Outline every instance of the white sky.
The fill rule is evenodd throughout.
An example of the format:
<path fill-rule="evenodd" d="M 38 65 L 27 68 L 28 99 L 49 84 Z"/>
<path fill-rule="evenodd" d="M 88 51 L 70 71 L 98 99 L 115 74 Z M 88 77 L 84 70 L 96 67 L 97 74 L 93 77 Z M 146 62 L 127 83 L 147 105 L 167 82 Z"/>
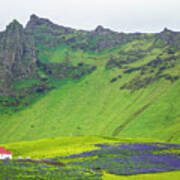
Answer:
<path fill-rule="evenodd" d="M 41 17 L 47 18 L 56 23 L 60 25 L 68 26 L 79 29 L 92 30 L 98 25 L 102 25 L 104 26 L 120 32 L 160 32 L 165 26 L 173 30 L 180 31 L 180 0 L 0 0 L 0 30 L 4 30 L 7 24 L 9 24 L 13 19 L 17 19 L 21 23 L 25 25 L 29 19 L 30 14 L 35 14 Z"/>

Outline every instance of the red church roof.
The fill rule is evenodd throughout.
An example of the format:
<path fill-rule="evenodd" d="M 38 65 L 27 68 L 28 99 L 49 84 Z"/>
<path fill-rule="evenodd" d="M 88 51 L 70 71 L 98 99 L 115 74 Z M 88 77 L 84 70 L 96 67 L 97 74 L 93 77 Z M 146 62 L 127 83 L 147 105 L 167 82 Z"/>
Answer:
<path fill-rule="evenodd" d="M 0 151 L 5 151 L 6 150 L 5 147 L 0 147 Z"/>
<path fill-rule="evenodd" d="M 0 154 L 12 155 L 11 154 L 13 153 L 10 151 L 5 151 L 7 150 L 3 147 L 0 147 Z"/>

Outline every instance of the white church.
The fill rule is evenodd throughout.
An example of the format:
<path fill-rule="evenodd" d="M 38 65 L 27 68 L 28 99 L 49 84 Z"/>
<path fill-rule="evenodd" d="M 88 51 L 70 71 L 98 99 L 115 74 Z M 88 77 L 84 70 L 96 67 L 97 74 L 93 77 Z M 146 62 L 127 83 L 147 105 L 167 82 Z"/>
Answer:
<path fill-rule="evenodd" d="M 12 152 L 11 151 L 7 151 L 4 147 L 0 147 L 0 160 L 11 159 L 12 159 Z"/>

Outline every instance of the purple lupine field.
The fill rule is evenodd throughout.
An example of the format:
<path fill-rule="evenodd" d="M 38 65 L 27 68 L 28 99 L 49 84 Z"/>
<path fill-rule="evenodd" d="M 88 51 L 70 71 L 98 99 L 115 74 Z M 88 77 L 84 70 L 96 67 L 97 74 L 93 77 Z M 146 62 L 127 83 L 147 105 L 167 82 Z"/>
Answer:
<path fill-rule="evenodd" d="M 95 144 L 99 149 L 95 150 L 72 155 L 61 158 L 59 159 L 72 159 L 72 163 L 70 160 L 69 164 L 91 169 L 95 171 L 100 171 L 102 170 L 112 174 L 121 175 L 127 175 L 145 173 L 163 172 L 170 171 L 180 170 L 180 145 L 175 144 L 155 143 L 140 143 L 128 144 L 123 143 L 119 144 Z M 81 157 L 81 161 L 77 160 Z"/>

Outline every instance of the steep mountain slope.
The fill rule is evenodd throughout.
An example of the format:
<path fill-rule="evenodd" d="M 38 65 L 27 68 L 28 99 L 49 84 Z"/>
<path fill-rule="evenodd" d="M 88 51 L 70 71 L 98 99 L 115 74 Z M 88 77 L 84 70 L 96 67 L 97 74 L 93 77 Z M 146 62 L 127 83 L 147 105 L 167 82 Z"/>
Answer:
<path fill-rule="evenodd" d="M 27 91 L 25 104 L 24 97 L 18 99 L 20 105 L 4 107 L 2 103 L 0 108 L 7 113 L 0 113 L 1 143 L 25 140 L 39 139 L 47 137 L 64 136 L 91 135 L 121 136 L 128 137 L 144 137 L 160 139 L 168 141 L 179 141 L 180 134 L 179 130 L 180 126 L 179 112 L 180 98 L 179 94 L 180 90 L 180 33 L 171 31 L 167 29 L 160 33 L 154 34 L 131 34 L 117 33 L 99 26 L 93 31 L 80 31 L 56 25 L 45 19 L 32 15 L 24 31 L 26 35 L 34 39 L 37 53 L 34 70 L 37 75 L 33 80 L 21 78 L 15 81 L 15 86 L 18 90 L 23 92 L 27 89 L 31 89 L 34 93 L 33 96 Z M 14 98 L 20 97 L 16 93 Z"/>

